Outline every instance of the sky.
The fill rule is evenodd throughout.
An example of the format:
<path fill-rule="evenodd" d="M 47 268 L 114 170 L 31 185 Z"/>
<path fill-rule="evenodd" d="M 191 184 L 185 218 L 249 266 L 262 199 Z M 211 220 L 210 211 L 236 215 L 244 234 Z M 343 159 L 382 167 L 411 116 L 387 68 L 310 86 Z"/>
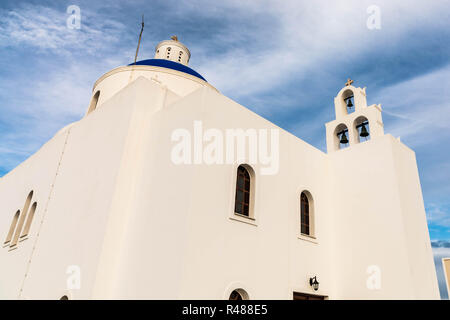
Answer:
<path fill-rule="evenodd" d="M 440 284 L 441 296 L 447 298 L 439 256 L 450 256 L 450 9 L 450 1 L 366 1 L 362 0 L 334 1 L 271 1 L 149 0 L 119 1 L 40 1 L 2 0 L 0 4 L 0 177 L 10 171 L 36 151 L 62 127 L 81 118 L 87 110 L 94 82 L 102 75 L 113 68 L 133 62 L 142 13 L 145 17 L 145 28 L 139 53 L 139 60 L 152 58 L 157 43 L 175 34 L 190 50 L 192 55 L 189 65 L 203 76 L 222 93 L 325 152 L 325 123 L 334 119 L 334 98 L 350 77 L 356 87 L 366 87 L 368 104 L 382 104 L 385 132 L 397 137 L 416 152 L 417 161 L 430 232 Z M 79 30 L 67 28 L 67 8 L 71 5 L 79 6 L 81 15 Z M 379 10 L 379 28 L 368 28 L 367 24 L 375 12 L 369 9 L 375 5 Z"/>

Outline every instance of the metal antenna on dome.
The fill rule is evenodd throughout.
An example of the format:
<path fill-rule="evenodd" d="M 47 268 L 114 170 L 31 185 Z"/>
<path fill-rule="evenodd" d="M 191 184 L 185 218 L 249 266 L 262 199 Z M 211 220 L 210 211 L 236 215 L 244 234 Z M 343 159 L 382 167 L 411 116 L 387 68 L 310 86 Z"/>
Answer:
<path fill-rule="evenodd" d="M 136 64 L 138 54 L 139 50 L 140 44 L 141 39 L 144 27 L 144 15 L 142 15 L 142 20 L 140 33 L 139 37 L 138 44 L 135 56 L 134 64 Z"/>

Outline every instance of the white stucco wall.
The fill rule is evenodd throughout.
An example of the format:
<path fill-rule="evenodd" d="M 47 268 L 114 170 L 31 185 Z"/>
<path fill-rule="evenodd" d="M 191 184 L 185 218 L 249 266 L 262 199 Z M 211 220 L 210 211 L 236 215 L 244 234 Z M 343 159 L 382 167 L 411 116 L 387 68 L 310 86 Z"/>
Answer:
<path fill-rule="evenodd" d="M 280 174 L 272 176 L 260 176 L 258 166 L 253 166 L 256 173 L 256 225 L 230 219 L 233 215 L 234 203 L 234 184 L 237 165 L 174 165 L 170 159 L 171 150 L 170 137 L 173 130 L 180 128 L 191 129 L 195 120 L 202 120 L 205 129 L 210 128 L 277 128 L 248 110 L 210 89 L 203 88 L 154 115 L 148 126 L 149 143 L 146 147 L 145 162 L 137 190 L 138 194 L 127 228 L 127 238 L 120 261 L 120 284 L 112 297 L 145 298 L 224 298 L 233 284 L 243 286 L 252 298 L 291 299 L 293 289 L 311 292 L 306 276 L 318 274 L 324 284 L 318 293 L 329 291 L 329 266 L 322 263 L 322 257 L 327 255 L 329 228 L 327 221 L 326 188 L 322 188 L 320 182 L 325 177 L 326 155 L 284 131 L 281 135 L 280 148 L 289 152 L 281 152 Z M 300 193 L 304 188 L 312 192 L 316 200 L 317 224 L 317 243 L 298 239 L 298 221 L 297 210 Z M 142 286 L 151 289 L 142 291 Z M 140 263 L 134 263 L 138 256 Z"/>
<path fill-rule="evenodd" d="M 351 299 L 418 299 L 427 298 L 438 299 L 437 283 L 433 261 L 415 160 L 414 153 L 390 135 L 387 135 L 329 154 L 330 165 L 333 169 L 334 217 L 333 231 L 334 235 L 333 258 L 336 262 L 335 276 L 338 298 Z M 370 266 L 380 267 L 380 289 L 368 290 L 366 282 L 370 275 Z"/>
<path fill-rule="evenodd" d="M 69 293 L 71 298 L 206 299 L 226 299 L 231 290 L 240 287 L 245 289 L 252 299 L 291 299 L 293 291 L 320 294 L 336 299 L 439 298 L 414 154 L 389 134 L 327 155 L 280 128 L 280 169 L 277 175 L 260 175 L 259 166 L 255 164 L 255 222 L 247 223 L 233 219 L 235 178 L 237 165 L 176 165 L 170 160 L 172 131 L 183 127 L 191 131 L 194 120 L 201 120 L 204 127 L 222 130 L 233 128 L 276 129 L 271 123 L 222 95 L 205 82 L 172 72 L 133 67 L 101 78 L 93 88 L 102 92 L 96 110 L 61 132 L 29 159 L 0 180 L 0 226 L 6 236 L 12 216 L 23 203 L 30 189 L 34 189 L 39 205 L 30 236 L 14 252 L 2 247 L 0 262 L 5 271 L 1 276 L 1 298 L 17 298 L 24 282 L 22 298 L 56 299 L 66 293 L 67 265 L 81 266 L 82 287 Z M 316 239 L 299 237 L 299 197 L 302 190 L 308 190 L 314 199 Z M 366 285 L 368 265 L 379 265 L 382 272 L 381 290 L 369 290 Z M 319 291 L 313 292 L 307 281 L 316 275 L 320 283 Z M 32 257 L 29 272 L 26 271 L 28 258 Z M 31 256 L 32 243 L 37 246 Z"/>

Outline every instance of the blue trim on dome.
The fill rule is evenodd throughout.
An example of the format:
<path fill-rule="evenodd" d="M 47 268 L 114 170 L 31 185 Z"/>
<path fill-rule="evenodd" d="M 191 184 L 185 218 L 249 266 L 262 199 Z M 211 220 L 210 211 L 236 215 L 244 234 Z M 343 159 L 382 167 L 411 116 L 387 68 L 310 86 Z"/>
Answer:
<path fill-rule="evenodd" d="M 138 61 L 137 60 L 136 65 L 145 65 L 161 67 L 171 69 L 189 74 L 206 81 L 207 80 L 198 73 L 192 69 L 180 63 L 174 62 L 169 60 L 161 59 L 148 59 L 146 60 Z M 133 63 L 132 63 L 128 65 L 130 66 L 135 64 Z"/>

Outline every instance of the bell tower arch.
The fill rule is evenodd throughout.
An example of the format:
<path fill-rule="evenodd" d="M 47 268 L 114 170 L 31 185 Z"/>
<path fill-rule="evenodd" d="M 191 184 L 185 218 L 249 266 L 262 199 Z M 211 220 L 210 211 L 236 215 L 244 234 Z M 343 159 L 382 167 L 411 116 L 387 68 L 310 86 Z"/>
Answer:
<path fill-rule="evenodd" d="M 381 105 L 375 105 L 367 106 L 366 92 L 366 88 L 359 88 L 352 86 L 353 80 L 348 79 L 344 88 L 342 88 L 334 99 L 335 111 L 335 115 L 336 119 L 326 124 L 327 148 L 328 153 L 340 150 L 376 137 L 384 135 L 384 131 L 381 112 Z"/>

